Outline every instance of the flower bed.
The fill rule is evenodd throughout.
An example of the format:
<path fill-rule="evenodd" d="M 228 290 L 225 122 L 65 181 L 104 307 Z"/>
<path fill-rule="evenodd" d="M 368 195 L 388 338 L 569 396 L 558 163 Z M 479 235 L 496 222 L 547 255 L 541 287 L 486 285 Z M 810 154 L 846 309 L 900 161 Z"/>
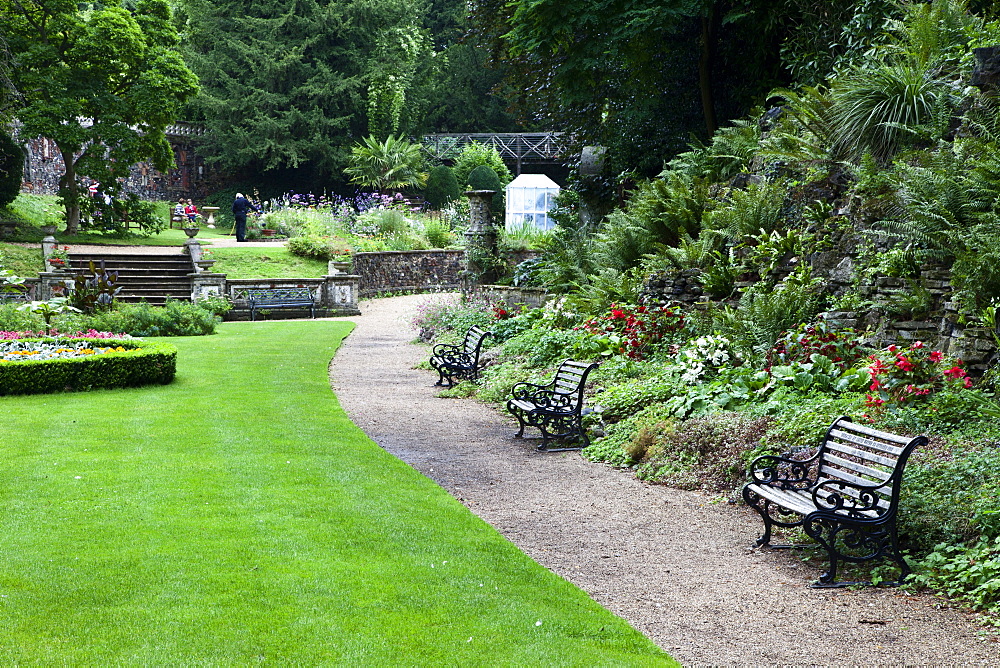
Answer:
<path fill-rule="evenodd" d="M 172 381 L 176 370 L 176 348 L 170 344 L 147 342 L 134 339 L 112 339 L 45 337 L 12 339 L 0 342 L 0 395 L 28 394 L 122 387 L 133 387 L 151 384 L 165 384 Z"/>

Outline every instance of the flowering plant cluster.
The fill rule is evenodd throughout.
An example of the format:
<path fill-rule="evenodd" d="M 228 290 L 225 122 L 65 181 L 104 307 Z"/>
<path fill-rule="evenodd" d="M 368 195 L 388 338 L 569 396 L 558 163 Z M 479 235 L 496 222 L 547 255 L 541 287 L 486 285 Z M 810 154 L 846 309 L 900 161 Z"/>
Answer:
<path fill-rule="evenodd" d="M 54 267 L 63 268 L 68 264 L 68 254 L 70 249 L 69 246 L 54 246 L 54 247 L 47 257 L 48 264 Z"/>
<path fill-rule="evenodd" d="M 723 366 L 731 360 L 731 355 L 729 351 L 730 341 L 724 336 L 702 336 L 689 342 L 686 346 L 679 351 L 677 358 L 678 362 L 684 369 L 681 379 L 688 384 L 693 384 L 697 382 L 710 372 Z"/>
<path fill-rule="evenodd" d="M 106 339 L 132 339 L 132 335 L 121 333 L 102 332 L 92 329 L 88 330 L 74 333 L 61 333 L 57 332 L 49 333 L 42 331 L 37 332 L 25 331 L 6 331 L 0 330 L 0 340 L 11 340 L 35 338 L 49 338 L 56 339 L 79 338 Z"/>
<path fill-rule="evenodd" d="M 828 359 L 843 372 L 864 356 L 857 331 L 852 329 L 836 330 L 823 321 L 813 325 L 803 324 L 788 332 L 777 343 L 768 355 L 767 370 L 776 365 L 789 365 L 795 362 L 804 364 L 813 361 L 813 355 L 818 354 Z"/>
<path fill-rule="evenodd" d="M 608 345 L 605 353 L 612 354 L 618 353 L 632 359 L 643 360 L 652 348 L 670 335 L 683 329 L 685 324 L 685 319 L 681 310 L 675 306 L 650 307 L 642 305 L 636 307 L 612 304 L 609 314 L 589 319 L 575 329 L 584 331 L 594 336 L 605 339 Z"/>
<path fill-rule="evenodd" d="M 503 320 L 508 319 L 514 316 L 514 314 L 510 313 L 504 306 L 503 304 L 497 304 L 493 305 L 492 309 L 494 316 L 497 320 Z"/>
<path fill-rule="evenodd" d="M 24 361 L 28 359 L 35 360 L 70 358 L 115 352 L 125 352 L 125 347 L 90 347 L 87 343 L 66 344 L 32 341 L 9 340 L 0 344 L 0 362 Z"/>
<path fill-rule="evenodd" d="M 871 381 L 866 399 L 867 406 L 880 410 L 887 405 L 905 404 L 947 388 L 957 390 L 971 388 L 972 382 L 963 368 L 961 360 L 946 357 L 942 352 L 928 349 L 924 343 L 917 341 L 907 348 L 893 345 L 868 357 L 870 362 L 867 368 Z"/>

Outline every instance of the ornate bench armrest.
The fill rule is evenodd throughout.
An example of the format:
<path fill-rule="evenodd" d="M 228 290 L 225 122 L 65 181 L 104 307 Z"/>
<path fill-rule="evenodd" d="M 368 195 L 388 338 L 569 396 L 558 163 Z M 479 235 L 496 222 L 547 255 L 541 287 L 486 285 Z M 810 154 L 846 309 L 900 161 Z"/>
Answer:
<path fill-rule="evenodd" d="M 435 356 L 446 354 L 453 352 L 463 352 L 462 347 L 458 345 L 446 344 L 436 344 L 432 350 L 432 354 Z"/>
<path fill-rule="evenodd" d="M 812 493 L 812 500 L 818 509 L 835 512 L 843 512 L 853 515 L 874 511 L 880 516 L 889 510 L 885 507 L 879 505 L 881 497 L 875 492 L 886 484 L 860 485 L 838 480 L 824 480 L 817 485 Z M 845 493 L 847 489 L 854 490 L 857 496 Z"/>
<path fill-rule="evenodd" d="M 542 390 L 546 390 L 551 386 L 547 385 L 541 385 L 528 382 L 518 382 L 512 387 L 511 392 L 512 396 L 514 399 L 530 401 L 534 394 Z"/>
<path fill-rule="evenodd" d="M 760 456 L 753 462 L 750 468 L 750 474 L 754 483 L 775 485 L 783 489 L 803 489 L 812 486 L 815 482 L 809 475 L 810 469 L 818 454 L 805 460 L 795 460 L 790 458 L 771 455 Z"/>

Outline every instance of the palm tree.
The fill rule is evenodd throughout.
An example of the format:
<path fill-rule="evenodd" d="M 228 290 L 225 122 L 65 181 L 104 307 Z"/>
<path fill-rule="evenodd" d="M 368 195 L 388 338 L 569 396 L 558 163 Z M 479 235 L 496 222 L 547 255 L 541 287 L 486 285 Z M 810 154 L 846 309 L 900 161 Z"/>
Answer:
<path fill-rule="evenodd" d="M 422 186 L 428 176 L 423 170 L 425 163 L 421 145 L 412 143 L 402 137 L 390 136 L 382 143 L 372 135 L 353 147 L 348 166 L 345 171 L 352 183 L 388 194 L 412 186 Z"/>

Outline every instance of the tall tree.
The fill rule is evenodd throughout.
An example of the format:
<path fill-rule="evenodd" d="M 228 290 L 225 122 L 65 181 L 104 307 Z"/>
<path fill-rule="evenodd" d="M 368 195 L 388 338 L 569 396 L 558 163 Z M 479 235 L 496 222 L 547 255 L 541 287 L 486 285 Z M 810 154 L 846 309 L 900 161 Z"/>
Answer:
<path fill-rule="evenodd" d="M 203 92 L 191 106 L 189 118 L 208 125 L 204 150 L 223 166 L 256 174 L 296 170 L 299 179 L 321 183 L 340 180 L 352 146 L 370 133 L 380 140 L 399 134 L 417 134 L 449 124 L 434 96 L 448 91 L 449 53 L 460 36 L 461 4 L 460 0 L 181 0 L 186 56 L 203 83 Z M 429 14 L 431 5 L 441 11 Z"/>
<path fill-rule="evenodd" d="M 473 8 L 477 23 L 490 40 L 492 60 L 508 67 L 510 88 L 517 91 L 516 107 L 524 117 L 540 116 L 556 127 L 572 132 L 579 140 L 609 147 L 608 159 L 620 168 L 655 173 L 669 154 L 684 147 L 692 134 L 708 136 L 719 121 L 743 114 L 754 96 L 781 82 L 769 10 L 776 0 L 480 0 Z"/>
<path fill-rule="evenodd" d="M 137 0 L 128 11 L 115 1 L 89 6 L 70 0 L 0 0 L 0 33 L 15 57 L 10 77 L 20 96 L 15 112 L 23 137 L 45 136 L 56 142 L 66 167 L 60 182 L 60 193 L 66 208 L 67 233 L 77 233 L 83 192 L 78 177 L 83 174 L 100 181 L 105 189 L 115 191 L 118 177 L 125 177 L 133 163 L 147 159 L 163 171 L 172 164 L 173 154 L 165 135 L 166 126 L 175 120 L 184 102 L 197 91 L 197 79 L 177 53 L 178 35 L 171 21 L 170 9 L 164 0 Z"/>

